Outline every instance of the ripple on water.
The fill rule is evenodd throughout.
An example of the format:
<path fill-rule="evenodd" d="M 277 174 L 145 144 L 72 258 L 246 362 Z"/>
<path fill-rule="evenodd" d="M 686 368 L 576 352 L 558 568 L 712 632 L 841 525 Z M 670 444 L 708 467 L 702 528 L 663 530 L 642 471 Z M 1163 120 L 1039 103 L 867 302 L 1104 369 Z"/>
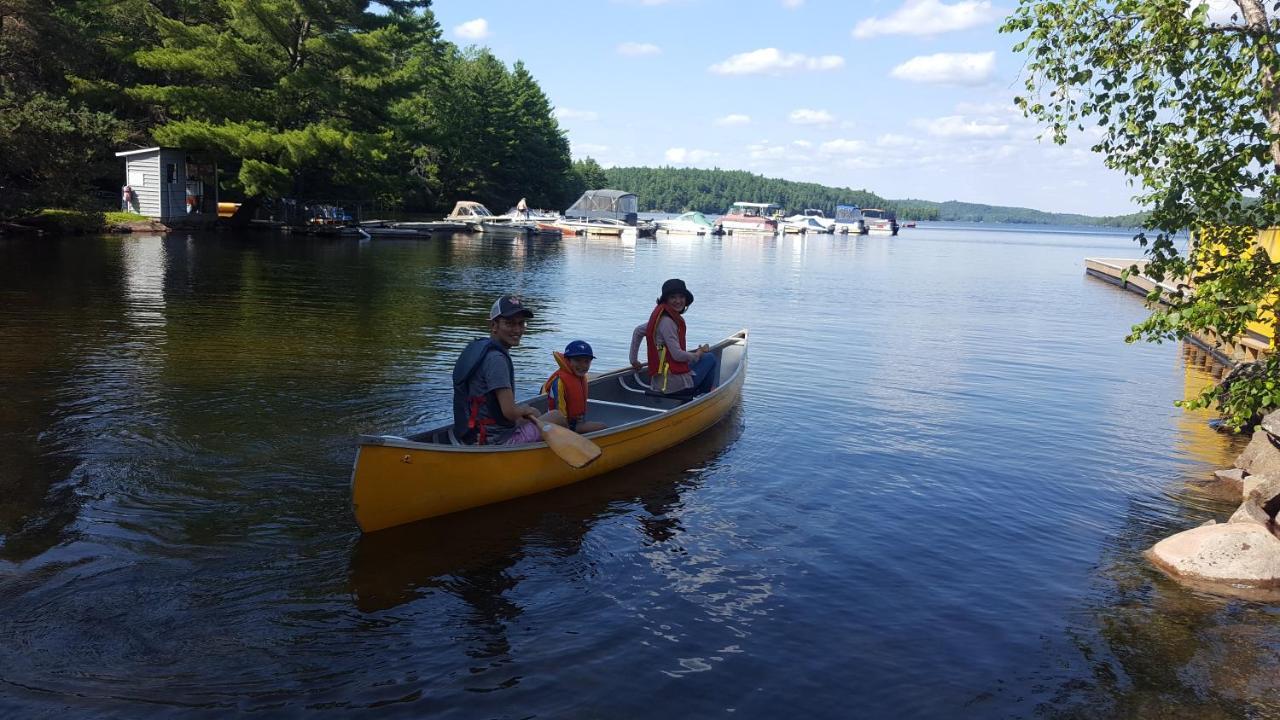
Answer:
<path fill-rule="evenodd" d="M 275 716 L 360 708 L 408 716 L 556 716 L 848 715 L 911 717 L 1267 712 L 1274 707 L 1275 615 L 1265 607 L 1187 591 L 1146 566 L 1140 553 L 1161 537 L 1232 511 L 1203 481 L 1241 448 L 1171 402 L 1212 379 L 1174 346 L 1124 346 L 1121 338 L 1144 313 L 1139 299 L 1083 277 L 1081 256 L 1131 254 L 1124 234 L 919 228 L 897 237 L 526 242 L 478 237 L 367 243 L 226 235 L 17 245 L 0 239 L 0 396 L 0 446 L 16 480 L 1 477 L 0 570 L 0 614 L 11 633 L 0 649 L 0 677 L 15 695 L 0 706 L 25 716 L 68 706 L 83 714 L 266 712 Z M 579 337 L 593 343 L 597 371 L 626 365 L 630 337 L 666 277 L 683 277 L 697 296 L 687 316 L 690 341 L 708 343 L 748 326 L 752 353 L 742 403 L 725 423 L 676 449 L 584 485 L 359 538 L 349 518 L 349 475 L 356 434 L 411 432 L 447 418 L 451 362 L 468 340 L 484 335 L 488 305 L 503 292 L 522 292 L 537 314 L 515 356 L 518 387 L 532 391 L 552 368 L 550 352 Z"/>

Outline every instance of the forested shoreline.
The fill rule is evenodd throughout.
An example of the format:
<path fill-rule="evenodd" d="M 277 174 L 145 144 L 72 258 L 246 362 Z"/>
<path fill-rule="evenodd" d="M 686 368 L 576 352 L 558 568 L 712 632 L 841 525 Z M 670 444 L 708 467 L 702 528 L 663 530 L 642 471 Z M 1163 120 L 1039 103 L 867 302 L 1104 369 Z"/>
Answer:
<path fill-rule="evenodd" d="M 501 213 L 523 196 L 532 207 L 564 209 L 586 188 L 611 187 L 637 193 L 644 211 L 721 213 L 737 200 L 781 203 L 790 212 L 813 206 L 832 214 L 837 203 L 893 209 L 900 219 L 1134 225 L 1140 217 L 1098 218 L 956 202 L 886 199 L 870 191 L 767 178 L 745 171 L 662 167 L 603 168 L 591 158 L 572 161 L 568 139 L 547 96 L 521 61 L 509 67 L 484 48 L 461 48 L 443 39 L 428 0 L 387 0 L 379 13 L 360 0 L 221 0 L 0 0 L 0 148 L 0 220 L 45 208 L 100 210 L 117 203 L 123 168 L 116 151 L 159 145 L 204 151 L 215 158 L 221 170 L 220 198 L 238 200 L 285 197 L 347 206 L 440 214 L 461 199 L 475 199 Z"/>
<path fill-rule="evenodd" d="M 674 213 L 697 210 L 706 213 L 722 213 L 735 201 L 779 203 L 788 214 L 806 208 L 821 208 L 831 217 L 837 204 L 845 204 L 894 210 L 900 220 L 1025 223 L 1030 224 L 1064 224 L 1133 227 L 1141 225 L 1143 215 L 1099 217 L 1078 214 L 1052 213 L 1024 208 L 987 205 L 955 201 L 939 202 L 915 199 L 899 200 L 887 199 L 868 190 L 854 190 L 766 177 L 743 171 L 714 169 L 623 167 L 603 170 L 608 186 L 637 193 L 642 211 Z"/>
<path fill-rule="evenodd" d="M 369 2 L 338 0 L 299 3 L 288 0 L 70 0 L 9 0 L 0 3 L 0 145 L 7 155 L 0 167 L 0 217 L 42 207 L 88 207 L 118 193 L 122 167 L 115 151 L 159 145 L 213 152 L 222 170 L 224 198 L 282 197 L 427 211 L 445 210 L 457 198 L 477 199 L 502 210 L 524 196 L 532 206 L 565 207 L 586 187 L 571 161 L 567 138 L 554 117 L 552 104 L 522 62 L 508 67 L 485 49 L 462 49 L 444 40 L 427 0 L 380 1 L 386 12 L 371 12 Z"/>

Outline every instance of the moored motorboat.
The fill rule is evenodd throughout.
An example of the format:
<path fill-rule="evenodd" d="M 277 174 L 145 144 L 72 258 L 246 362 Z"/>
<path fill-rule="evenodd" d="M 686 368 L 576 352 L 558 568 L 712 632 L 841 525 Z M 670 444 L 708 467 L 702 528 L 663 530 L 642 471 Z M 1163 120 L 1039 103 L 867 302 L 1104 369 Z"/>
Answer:
<path fill-rule="evenodd" d="M 851 234 L 867 234 L 866 220 L 858 205 L 837 205 L 832 232 Z"/>
<path fill-rule="evenodd" d="M 869 233 L 897 235 L 899 230 L 895 212 L 876 208 L 866 208 L 862 212 L 866 221 Z"/>
<path fill-rule="evenodd" d="M 594 235 L 619 237 L 625 235 L 636 236 L 639 232 L 636 227 L 619 221 L 606 218 L 566 218 L 557 222 L 556 226 L 568 234 Z"/>
<path fill-rule="evenodd" d="M 670 234 L 709 235 L 715 233 L 715 223 L 700 212 L 686 212 L 674 218 L 653 221 L 658 230 Z"/>
<path fill-rule="evenodd" d="M 368 532 L 553 489 L 609 472 L 684 442 L 720 421 L 739 400 L 746 370 L 748 333 L 744 329 L 712 347 L 720 360 L 719 384 L 712 392 L 689 400 L 652 393 L 631 366 L 604 374 L 590 381 L 589 418 L 606 423 L 609 428 L 586 435 L 603 450 L 598 460 L 578 470 L 567 465 L 544 443 L 508 446 L 468 446 L 455 443 L 450 425 L 407 436 L 361 436 L 352 478 L 352 508 L 361 531 Z M 526 403 L 545 411 L 545 395 Z"/>
<path fill-rule="evenodd" d="M 798 214 L 783 219 L 779 224 L 780 229 L 784 234 L 789 233 L 824 233 L 828 232 L 826 228 L 814 218 L 807 216 Z"/>
<path fill-rule="evenodd" d="M 717 226 L 727 233 L 755 233 L 774 234 L 778 229 L 778 222 L 770 214 L 780 209 L 778 205 L 771 203 L 735 202 L 731 208 L 717 221 Z"/>
<path fill-rule="evenodd" d="M 825 214 L 823 210 L 815 208 L 807 208 L 802 211 L 801 215 L 810 219 L 821 227 L 823 232 L 834 232 L 835 218 L 828 218 Z"/>

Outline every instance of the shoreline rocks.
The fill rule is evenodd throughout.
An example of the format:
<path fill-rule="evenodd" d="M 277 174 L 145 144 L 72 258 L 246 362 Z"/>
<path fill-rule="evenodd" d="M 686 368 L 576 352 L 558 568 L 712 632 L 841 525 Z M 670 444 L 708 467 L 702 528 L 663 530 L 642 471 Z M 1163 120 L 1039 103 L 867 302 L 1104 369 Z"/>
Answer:
<path fill-rule="evenodd" d="M 1197 588 L 1256 598 L 1258 591 L 1280 591 L 1280 533 L 1275 518 L 1280 510 L 1280 444 L 1270 430 L 1280 431 L 1280 410 L 1267 416 L 1231 469 L 1215 471 L 1214 475 L 1226 491 L 1239 494 L 1243 502 L 1225 523 L 1211 522 L 1163 539 L 1144 553 L 1151 563 L 1175 579 Z"/>

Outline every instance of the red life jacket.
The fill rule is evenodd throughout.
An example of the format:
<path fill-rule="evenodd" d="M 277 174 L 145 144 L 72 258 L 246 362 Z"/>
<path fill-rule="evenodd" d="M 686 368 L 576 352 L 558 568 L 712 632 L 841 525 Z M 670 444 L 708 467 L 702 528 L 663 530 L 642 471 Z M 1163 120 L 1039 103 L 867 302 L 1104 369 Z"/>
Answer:
<path fill-rule="evenodd" d="M 587 411 L 588 385 L 586 378 L 576 375 L 561 352 L 553 351 L 553 356 L 560 367 L 548 378 L 541 390 L 550 397 L 553 391 L 557 393 L 553 408 L 560 410 L 572 426 L 584 418 Z M 562 383 L 559 388 L 555 388 L 558 381 Z"/>
<path fill-rule="evenodd" d="M 673 319 L 677 327 L 680 350 L 686 350 L 686 325 L 681 315 L 673 310 L 665 303 L 659 303 L 652 312 L 646 328 L 646 336 L 649 373 L 651 380 L 655 377 L 669 373 L 676 374 L 686 374 L 690 372 L 689 363 L 672 360 L 667 352 L 659 353 L 656 340 L 656 333 L 658 322 L 664 313 Z"/>

